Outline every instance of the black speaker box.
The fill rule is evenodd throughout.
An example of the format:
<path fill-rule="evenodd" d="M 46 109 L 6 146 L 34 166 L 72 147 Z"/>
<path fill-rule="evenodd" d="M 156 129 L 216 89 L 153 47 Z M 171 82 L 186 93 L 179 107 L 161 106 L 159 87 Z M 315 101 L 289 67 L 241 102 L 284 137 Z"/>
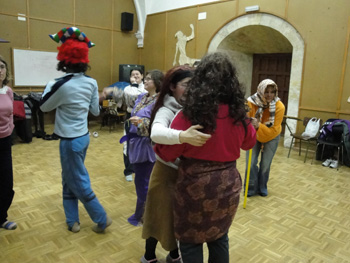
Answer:
<path fill-rule="evenodd" d="M 124 31 L 132 31 L 133 29 L 133 17 L 134 15 L 132 13 L 124 12 L 121 15 L 121 30 Z"/>

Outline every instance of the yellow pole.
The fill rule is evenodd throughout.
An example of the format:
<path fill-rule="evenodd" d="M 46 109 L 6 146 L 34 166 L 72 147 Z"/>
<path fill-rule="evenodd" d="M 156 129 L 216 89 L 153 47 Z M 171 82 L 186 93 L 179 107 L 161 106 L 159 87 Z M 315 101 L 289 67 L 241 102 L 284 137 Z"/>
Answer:
<path fill-rule="evenodd" d="M 245 191 L 244 198 L 243 207 L 245 210 L 246 206 L 248 190 L 250 175 L 252 154 L 252 149 L 250 149 L 249 152 L 249 157 L 248 161 L 247 174 L 245 182 Z"/>

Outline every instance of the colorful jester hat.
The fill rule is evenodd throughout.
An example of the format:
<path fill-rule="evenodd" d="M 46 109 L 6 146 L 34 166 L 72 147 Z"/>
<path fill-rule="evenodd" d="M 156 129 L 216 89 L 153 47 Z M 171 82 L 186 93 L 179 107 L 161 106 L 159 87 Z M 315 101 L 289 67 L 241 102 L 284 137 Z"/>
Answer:
<path fill-rule="evenodd" d="M 68 27 L 60 30 L 57 34 L 49 35 L 55 42 L 63 44 L 59 47 L 57 47 L 58 51 L 57 59 L 60 61 L 64 61 L 66 65 L 67 64 L 87 63 L 89 62 L 88 55 L 89 48 L 90 48 L 96 45 L 90 41 L 83 32 L 81 32 L 78 28 L 74 27 Z"/>

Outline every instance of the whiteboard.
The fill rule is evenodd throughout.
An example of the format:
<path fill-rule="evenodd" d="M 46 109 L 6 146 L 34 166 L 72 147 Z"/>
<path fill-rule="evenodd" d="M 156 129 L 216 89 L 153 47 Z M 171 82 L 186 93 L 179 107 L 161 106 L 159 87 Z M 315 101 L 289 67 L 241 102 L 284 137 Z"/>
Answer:
<path fill-rule="evenodd" d="M 19 49 L 13 49 L 13 64 L 14 86 L 45 86 L 49 81 L 64 75 L 64 72 L 55 70 L 58 63 L 57 56 L 57 52 L 51 52 L 31 50 Z"/>

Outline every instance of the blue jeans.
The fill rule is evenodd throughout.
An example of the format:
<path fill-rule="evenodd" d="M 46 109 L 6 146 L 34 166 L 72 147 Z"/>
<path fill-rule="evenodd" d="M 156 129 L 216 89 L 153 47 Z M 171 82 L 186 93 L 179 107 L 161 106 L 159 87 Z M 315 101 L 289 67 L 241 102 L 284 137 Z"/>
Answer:
<path fill-rule="evenodd" d="M 209 257 L 208 262 L 211 263 L 229 263 L 229 241 L 227 233 L 223 235 L 223 236 L 216 240 L 211 242 L 207 242 L 208 249 L 209 253 Z M 180 241 L 180 249 L 183 263 L 203 263 L 203 243 L 196 244 L 194 243 L 184 243 Z"/>
<path fill-rule="evenodd" d="M 257 141 L 255 145 L 252 150 L 252 158 L 251 163 L 250 178 L 248 186 L 248 196 L 252 196 L 258 194 L 264 196 L 268 196 L 267 184 L 269 177 L 270 169 L 272 161 L 277 149 L 280 137 L 279 134 L 277 137 L 266 143 L 263 143 L 263 152 L 261 150 L 262 144 L 261 142 Z M 246 171 L 245 176 L 247 176 L 247 169 L 248 165 L 249 151 L 246 151 Z M 258 165 L 258 158 L 261 151 L 261 153 L 259 168 Z"/>
<path fill-rule="evenodd" d="M 92 189 L 88 172 L 84 164 L 87 149 L 89 145 L 90 139 L 88 133 L 87 135 L 72 139 L 61 139 L 59 144 L 62 170 L 63 200 L 63 204 L 66 217 L 67 226 L 72 227 L 75 222 L 79 223 L 78 200 L 80 200 L 83 204 L 93 222 L 97 223 L 100 228 L 105 229 L 107 217 L 105 210 L 99 202 Z"/>

